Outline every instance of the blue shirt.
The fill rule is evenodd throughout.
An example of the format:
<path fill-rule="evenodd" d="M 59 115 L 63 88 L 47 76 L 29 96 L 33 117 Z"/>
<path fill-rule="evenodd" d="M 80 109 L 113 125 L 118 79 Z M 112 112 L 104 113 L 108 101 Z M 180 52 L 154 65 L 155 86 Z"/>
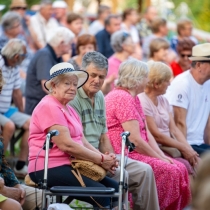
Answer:
<path fill-rule="evenodd" d="M 104 56 L 108 58 L 114 54 L 114 52 L 112 48 L 110 43 L 111 39 L 111 34 L 107 31 L 105 30 L 107 29 L 104 29 L 100 31 L 95 35 L 97 42 L 97 51 L 104 55 Z"/>

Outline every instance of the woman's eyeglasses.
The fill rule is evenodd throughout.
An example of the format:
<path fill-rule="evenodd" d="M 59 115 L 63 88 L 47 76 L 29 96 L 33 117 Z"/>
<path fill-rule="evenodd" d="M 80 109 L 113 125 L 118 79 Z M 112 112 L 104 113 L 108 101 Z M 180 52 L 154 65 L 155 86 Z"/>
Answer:
<path fill-rule="evenodd" d="M 123 31 L 122 42 L 124 42 L 130 35 L 128 33 L 124 32 Z"/>
<path fill-rule="evenodd" d="M 180 54 L 182 58 L 183 58 L 187 57 L 188 58 L 192 56 L 191 54 Z"/>
<path fill-rule="evenodd" d="M 16 7 L 12 8 L 12 10 L 26 10 L 28 8 L 24 7 Z"/>

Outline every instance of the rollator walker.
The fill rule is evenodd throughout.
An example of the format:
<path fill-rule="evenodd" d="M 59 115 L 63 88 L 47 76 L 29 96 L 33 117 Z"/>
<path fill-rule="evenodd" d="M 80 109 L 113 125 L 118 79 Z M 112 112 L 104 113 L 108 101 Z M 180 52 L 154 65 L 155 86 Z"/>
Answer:
<path fill-rule="evenodd" d="M 52 137 L 60 134 L 57 130 L 53 130 L 46 135 L 46 139 L 43 148 L 45 150 L 44 173 L 44 177 L 43 182 L 39 183 L 39 188 L 42 189 L 42 203 L 41 210 L 47 210 L 49 203 L 49 199 L 46 197 L 52 196 L 56 196 L 56 203 L 65 203 L 69 204 L 74 198 L 78 196 L 83 197 L 108 197 L 112 198 L 114 197 L 118 197 L 118 206 L 119 210 L 124 210 L 124 209 L 128 210 L 128 189 L 127 184 L 124 179 L 124 170 L 126 165 L 125 156 L 125 150 L 127 146 L 129 152 L 133 151 L 135 148 L 134 144 L 129 141 L 128 137 L 130 134 L 128 131 L 121 133 L 122 143 L 120 171 L 119 192 L 115 192 L 115 188 L 101 187 L 85 187 L 63 186 L 54 186 L 49 189 L 47 185 L 48 167 L 48 161 L 50 149 L 53 147 L 53 143 L 51 141 Z M 67 195 L 67 197 L 63 202 L 62 197 Z M 110 209 L 112 209 L 112 203 L 111 201 Z M 94 207 L 94 209 L 100 209 L 102 208 Z"/>

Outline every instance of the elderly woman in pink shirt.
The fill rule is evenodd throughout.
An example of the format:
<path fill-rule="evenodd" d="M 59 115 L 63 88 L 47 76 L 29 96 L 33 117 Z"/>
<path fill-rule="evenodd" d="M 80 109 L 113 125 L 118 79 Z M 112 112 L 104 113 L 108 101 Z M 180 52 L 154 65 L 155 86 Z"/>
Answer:
<path fill-rule="evenodd" d="M 114 88 L 114 81 L 117 79 L 119 67 L 122 62 L 126 60 L 134 53 L 135 49 L 135 45 L 130 34 L 126 32 L 122 31 L 116 31 L 111 37 L 111 45 L 113 49 L 115 52 L 108 60 L 108 71 L 106 79 L 102 87 L 102 91 L 105 95 L 109 92 Z"/>
<path fill-rule="evenodd" d="M 32 118 L 30 125 L 30 134 L 28 142 L 29 146 L 29 163 L 28 170 L 30 178 L 36 183 L 43 179 L 44 171 L 44 162 L 45 152 L 42 150 L 37 159 L 37 156 L 44 143 L 46 135 L 51 130 L 59 130 L 59 135 L 52 138 L 54 145 L 49 154 L 48 175 L 48 187 L 57 186 L 80 186 L 80 184 L 72 172 L 73 169 L 70 162 L 70 156 L 80 159 L 91 161 L 101 166 L 105 169 L 113 173 L 118 164 L 118 163 L 114 154 L 102 154 L 88 143 L 83 134 L 83 128 L 79 116 L 73 108 L 68 105 L 68 102 L 74 99 L 77 88 L 81 87 L 88 80 L 88 73 L 84 71 L 80 70 L 75 71 L 71 63 L 59 63 L 52 67 L 50 71 L 50 79 L 45 84 L 46 89 L 51 93 L 44 97 L 33 111 Z M 106 176 L 102 181 L 98 182 L 84 176 L 82 176 L 84 182 L 86 186 L 97 187 L 101 187 L 106 186 L 115 188 L 118 192 L 118 183 Z M 110 202 L 109 198 L 94 198 L 101 206 L 109 206 Z M 83 200 L 95 206 L 97 205 L 91 198 L 78 198 L 79 200 Z M 113 201 L 117 203 L 117 200 Z"/>
<path fill-rule="evenodd" d="M 172 148 L 175 148 L 179 150 L 183 156 L 183 158 L 179 157 L 176 159 L 184 164 L 187 168 L 189 174 L 194 174 L 192 167 L 189 165 L 195 166 L 198 161 L 198 155 L 188 143 L 186 139 L 180 130 L 179 130 L 174 121 L 172 108 L 170 106 L 168 101 L 163 95 L 166 91 L 170 83 L 170 80 L 172 76 L 172 72 L 170 68 L 165 64 L 160 62 L 148 61 L 149 72 L 148 76 L 149 80 L 146 87 L 144 92 L 138 95 L 142 105 L 145 114 L 148 127 L 151 133 L 154 137 L 158 144 Z"/>

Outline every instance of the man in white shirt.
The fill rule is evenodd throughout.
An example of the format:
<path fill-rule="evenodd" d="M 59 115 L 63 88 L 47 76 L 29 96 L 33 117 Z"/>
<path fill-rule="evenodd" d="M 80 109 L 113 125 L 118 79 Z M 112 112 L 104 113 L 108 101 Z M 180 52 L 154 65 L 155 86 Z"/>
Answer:
<path fill-rule="evenodd" d="M 168 90 L 166 96 L 168 99 L 170 104 L 173 105 L 175 121 L 178 127 L 182 132 L 185 136 L 188 142 L 197 153 L 201 154 L 207 150 L 210 150 L 210 79 L 210 43 L 205 43 L 193 47 L 192 53 L 192 57 L 188 58 L 192 61 L 191 69 L 179 75 L 173 80 L 171 85 Z"/>
<path fill-rule="evenodd" d="M 59 26 L 59 25 L 56 19 L 52 17 L 53 10 L 52 8 L 52 4 L 50 0 L 42 0 L 40 6 L 40 10 L 35 15 L 31 17 L 30 22 L 29 29 L 31 33 L 31 35 L 38 49 L 40 49 L 46 46 L 48 36 L 51 34 L 51 30 L 52 30 Z"/>
<path fill-rule="evenodd" d="M 105 25 L 105 21 L 110 14 L 111 14 L 111 10 L 110 7 L 109 7 L 105 5 L 100 5 L 98 9 L 98 18 L 90 24 L 89 29 L 89 33 L 93 35 L 95 35 L 100 31 L 104 29 Z"/>

